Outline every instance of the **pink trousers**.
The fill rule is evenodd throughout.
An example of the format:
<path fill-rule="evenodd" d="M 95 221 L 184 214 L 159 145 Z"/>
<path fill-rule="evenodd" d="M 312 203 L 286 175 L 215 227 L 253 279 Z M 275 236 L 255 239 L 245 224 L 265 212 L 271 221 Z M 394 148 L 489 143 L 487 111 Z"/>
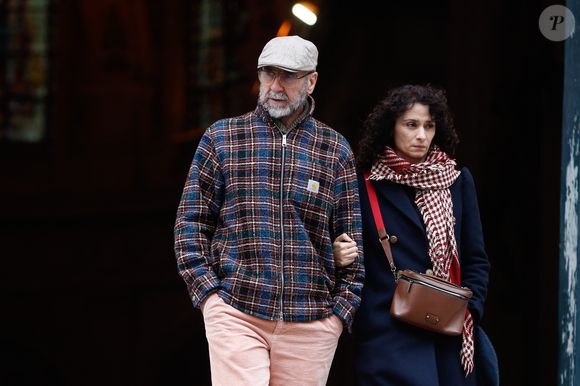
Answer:
<path fill-rule="evenodd" d="M 203 314 L 210 355 L 212 386 L 293 386 L 325 385 L 327 380 L 332 361 L 343 327 L 342 321 L 335 315 L 318 321 L 296 323 L 261 319 L 244 313 L 226 304 L 217 294 L 213 294 L 201 305 Z"/>

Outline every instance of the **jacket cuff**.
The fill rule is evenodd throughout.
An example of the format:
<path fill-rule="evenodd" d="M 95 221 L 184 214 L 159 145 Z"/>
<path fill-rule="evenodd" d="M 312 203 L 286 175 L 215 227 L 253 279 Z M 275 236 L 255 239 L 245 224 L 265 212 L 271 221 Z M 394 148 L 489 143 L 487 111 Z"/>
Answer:
<path fill-rule="evenodd" d="M 195 280 L 191 285 L 189 289 L 190 294 L 193 304 L 194 308 L 199 308 L 200 304 L 212 293 L 217 291 L 220 286 L 220 282 L 216 275 L 212 272 L 209 272 L 204 275 L 197 278 Z"/>
<path fill-rule="evenodd" d="M 349 302 L 346 299 L 338 297 L 339 298 L 335 298 L 335 303 L 333 307 L 333 313 L 337 315 L 342 321 L 348 333 L 352 333 L 352 326 L 355 309 L 355 307 Z"/>

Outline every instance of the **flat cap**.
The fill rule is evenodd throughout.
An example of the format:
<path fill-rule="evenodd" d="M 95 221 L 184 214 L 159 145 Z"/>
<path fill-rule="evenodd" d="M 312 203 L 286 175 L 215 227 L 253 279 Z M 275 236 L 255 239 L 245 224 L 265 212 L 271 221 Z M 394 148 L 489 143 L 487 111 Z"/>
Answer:
<path fill-rule="evenodd" d="M 317 48 L 313 43 L 298 36 L 283 36 L 271 39 L 264 47 L 258 59 L 258 68 L 269 66 L 278 67 L 285 70 L 293 72 L 304 71 L 315 71 L 317 66 L 318 52 Z"/>

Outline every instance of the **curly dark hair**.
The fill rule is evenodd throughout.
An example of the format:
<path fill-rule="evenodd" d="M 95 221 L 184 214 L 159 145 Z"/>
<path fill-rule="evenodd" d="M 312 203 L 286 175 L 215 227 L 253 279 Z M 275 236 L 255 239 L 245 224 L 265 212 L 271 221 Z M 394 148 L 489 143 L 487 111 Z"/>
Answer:
<path fill-rule="evenodd" d="M 363 132 L 357 148 L 357 169 L 362 172 L 369 170 L 387 145 L 393 147 L 394 143 L 393 132 L 396 120 L 414 104 L 418 103 L 429 106 L 429 111 L 436 124 L 436 131 L 432 143 L 438 145 L 443 151 L 452 156 L 459 141 L 453 122 L 453 118 L 447 104 L 447 98 L 444 90 L 427 85 L 403 85 L 389 90 L 385 98 L 378 103 L 367 117 L 363 125 Z"/>

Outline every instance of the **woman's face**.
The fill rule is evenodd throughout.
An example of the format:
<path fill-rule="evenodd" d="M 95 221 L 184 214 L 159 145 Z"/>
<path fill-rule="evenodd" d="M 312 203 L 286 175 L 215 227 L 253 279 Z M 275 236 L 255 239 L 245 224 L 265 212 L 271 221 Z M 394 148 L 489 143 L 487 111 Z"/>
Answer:
<path fill-rule="evenodd" d="M 394 137 L 395 152 L 401 157 L 412 164 L 423 162 L 425 159 L 436 131 L 435 122 L 431 120 L 431 116 L 429 112 L 429 106 L 418 103 L 415 103 L 400 116 L 395 120 Z"/>

